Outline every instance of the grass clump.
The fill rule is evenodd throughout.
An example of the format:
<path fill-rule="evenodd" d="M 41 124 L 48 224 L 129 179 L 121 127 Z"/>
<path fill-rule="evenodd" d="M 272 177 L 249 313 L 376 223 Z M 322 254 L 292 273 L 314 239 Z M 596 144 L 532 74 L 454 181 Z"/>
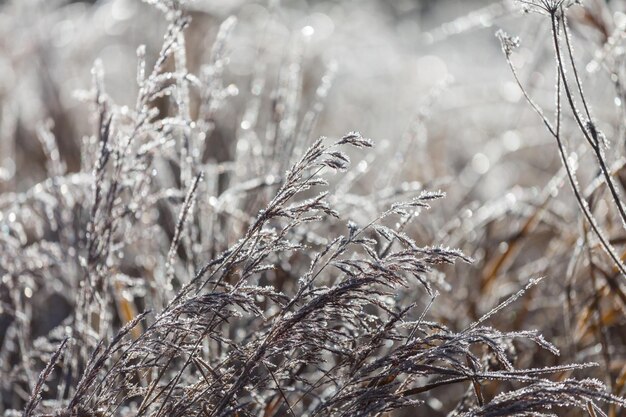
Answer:
<path fill-rule="evenodd" d="M 620 251 L 626 218 L 623 207 L 622 160 L 607 157 L 607 141 L 592 113 L 574 51 L 567 13 L 581 7 L 565 1 L 519 2 L 548 17 L 555 62 L 554 118 L 538 103 L 514 63 L 520 40 L 497 31 L 516 84 L 555 142 L 562 166 L 549 175 L 539 194 L 510 193 L 514 202 L 468 203 L 474 196 L 450 199 L 439 187 L 461 195 L 469 180 L 418 182 L 373 142 L 355 130 L 338 137 L 313 139 L 337 68 L 327 65 L 307 101 L 302 52 L 297 46 L 274 80 L 264 60 L 257 62 L 245 88 L 229 81 L 229 46 L 238 25 L 235 16 L 222 21 L 206 61 L 193 72 L 192 25 L 199 12 L 191 2 L 149 1 L 167 24 L 160 52 L 150 59 L 146 46 L 138 47 L 134 106 L 120 105 L 107 93 L 105 62 L 95 62 L 91 89 L 77 94 L 89 111 L 93 131 L 80 142 L 79 160 L 74 162 L 51 122 L 37 125 L 45 179 L 24 189 L 6 180 L 0 197 L 1 405 L 6 416 L 381 416 L 417 413 L 454 416 L 621 415 L 624 399 L 624 341 L 618 336 L 623 323 L 625 269 Z M 428 111 L 447 87 L 438 84 L 413 121 L 398 150 L 428 152 L 423 136 L 432 116 Z M 587 188 L 582 186 L 571 138 L 577 137 L 597 169 Z M 556 199 L 564 182 L 570 183 L 575 210 Z M 223 112 L 236 120 L 232 136 L 221 131 Z M 243 114 L 228 114 L 228 105 L 243 93 Z M 365 186 L 372 177 L 384 177 L 385 187 Z M 474 161 L 486 176 L 482 155 Z"/>

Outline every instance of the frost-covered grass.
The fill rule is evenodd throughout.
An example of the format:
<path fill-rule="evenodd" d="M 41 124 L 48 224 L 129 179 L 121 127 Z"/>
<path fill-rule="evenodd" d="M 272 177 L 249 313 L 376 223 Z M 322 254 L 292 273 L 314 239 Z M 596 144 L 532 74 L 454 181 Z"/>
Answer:
<path fill-rule="evenodd" d="M 430 55 L 418 59 L 416 82 L 423 89 L 403 132 L 396 135 L 394 121 L 370 115 L 407 102 L 413 87 L 399 71 L 395 82 L 370 85 L 368 92 L 349 89 L 405 65 L 399 55 L 363 55 L 373 67 L 348 61 L 351 39 L 373 48 L 386 41 L 392 51 L 402 50 L 389 27 L 374 25 L 391 5 L 381 0 L 330 7 L 298 21 L 295 32 L 284 31 L 297 6 L 172 0 L 98 2 L 94 5 L 18 0 L 0 5 L 0 251 L 0 409 L 8 416 L 442 416 L 618 416 L 624 414 L 626 377 L 626 243 L 623 36 L 626 19 L 618 2 L 529 1 L 493 3 L 417 36 Z M 504 77 L 490 84 L 457 76 L 445 58 L 460 37 L 488 31 L 484 45 L 478 36 L 462 56 L 467 67 L 460 72 Z M 103 55 L 91 67 L 92 83 L 69 95 L 90 69 L 84 60 L 104 43 Z M 347 124 L 346 120 L 388 128 L 390 137 L 378 138 Z M 504 51 L 479 69 L 471 68 L 482 47 Z M 372 32 L 353 30 L 360 18 Z M 324 43 L 310 41 L 315 32 L 326 35 Z M 432 79 L 434 68 L 450 74 Z M 353 20 L 338 20 L 351 11 Z"/>

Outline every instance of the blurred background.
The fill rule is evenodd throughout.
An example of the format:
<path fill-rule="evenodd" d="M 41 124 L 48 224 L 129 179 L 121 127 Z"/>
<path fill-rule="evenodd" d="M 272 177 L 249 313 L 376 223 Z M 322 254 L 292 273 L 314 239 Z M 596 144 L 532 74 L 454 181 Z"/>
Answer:
<path fill-rule="evenodd" d="M 502 27 L 522 37 L 522 47 L 514 57 L 523 78 L 534 91 L 550 90 L 553 82 L 549 67 L 548 21 L 531 14 L 523 17 L 513 1 L 445 0 L 438 1 L 396 0 L 288 1 L 198 1 L 189 3 L 193 20 L 188 32 L 189 67 L 193 73 L 208 56 L 219 24 L 231 14 L 239 19 L 228 45 L 229 57 L 225 78 L 239 91 L 219 112 L 217 134 L 230 135 L 239 127 L 256 62 L 262 61 L 275 82 L 282 64 L 295 59 L 302 68 L 302 109 L 310 102 L 325 72 L 336 72 L 315 135 L 337 136 L 349 129 L 358 130 L 371 137 L 394 158 L 404 158 L 408 155 L 391 155 L 404 134 L 421 119 L 428 119 L 428 130 L 419 142 L 436 152 L 436 158 L 411 160 L 410 179 L 426 180 L 452 173 L 468 184 L 487 173 L 473 191 L 484 200 L 515 185 L 538 185 L 537 177 L 554 170 L 558 161 L 554 152 L 532 152 L 533 158 L 509 158 L 505 168 L 499 161 L 512 151 L 522 156 L 525 150 L 552 144 L 545 135 L 525 135 L 524 130 L 539 127 L 536 118 L 523 106 L 521 92 L 513 81 L 494 33 Z M 0 190 L 23 190 L 44 179 L 44 156 L 35 134 L 37 125 L 49 118 L 70 172 L 78 170 L 81 137 L 92 132 L 87 108 L 75 98 L 75 92 L 91 88 L 90 69 L 97 58 L 103 63 L 108 94 L 120 105 L 132 106 L 137 92 L 135 79 L 137 46 L 145 44 L 149 64 L 157 57 L 166 24 L 155 9 L 137 0 L 120 0 L 85 2 L 22 0 L 2 3 L 0 14 L 0 72 L 0 123 Z M 609 26 L 623 18 L 624 2 L 592 0 L 586 6 Z M 574 31 L 598 45 L 609 35 L 582 18 L 572 26 Z M 610 82 L 595 76 L 592 91 L 605 100 L 602 105 L 611 105 L 615 94 L 608 91 Z M 588 62 L 594 55 L 582 49 L 581 57 Z"/>
<path fill-rule="evenodd" d="M 473 150 L 465 155 L 473 158 L 476 145 L 496 138 L 503 126 L 496 126 L 517 107 L 521 95 L 509 75 L 494 32 L 499 26 L 514 25 L 520 16 L 512 3 L 474 0 L 454 1 L 379 1 L 360 0 L 356 1 L 291 1 L 287 2 L 215 1 L 190 2 L 188 7 L 194 10 L 188 35 L 189 63 L 191 71 L 197 70 L 210 50 L 219 24 L 231 14 L 239 20 L 229 45 L 229 59 L 226 76 L 241 92 L 222 109 L 219 129 L 227 132 L 235 128 L 246 97 L 245 92 L 260 55 L 275 75 L 291 54 L 302 54 L 304 103 L 312 97 L 322 76 L 329 66 L 336 66 L 335 79 L 315 135 L 337 136 L 351 129 L 360 130 L 384 146 L 398 142 L 418 113 L 426 111 L 433 120 L 432 145 L 442 148 L 462 146 Z M 132 106 L 137 93 L 135 83 L 128 82 L 136 77 L 136 47 L 145 43 L 149 61 L 157 56 L 166 25 L 155 9 L 137 0 L 83 2 L 23 0 L 3 3 L 1 16 L 2 41 L 0 48 L 2 127 L 2 139 L 2 189 L 25 189 L 44 177 L 43 167 L 30 166 L 28 175 L 16 175 L 26 158 L 29 162 L 44 158 L 35 135 L 35 125 L 48 118 L 54 120 L 54 130 L 70 170 L 77 170 L 80 137 L 91 132 L 87 110 L 74 96 L 75 90 L 90 89 L 90 69 L 97 57 L 102 60 L 108 94 L 119 104 Z M 484 171 L 490 157 L 484 153 L 474 161 Z M 451 161 L 438 159 L 428 169 L 440 170 Z M 455 128 L 454 139 L 441 131 Z M 491 118 L 482 114 L 498 110 L 499 116 Z M 524 25 L 534 30 L 534 20 L 528 19 Z M 465 164 L 466 160 L 454 160 L 455 167 Z M 468 106 L 481 107 L 480 111 L 467 111 Z M 423 175 L 418 171 L 427 167 L 415 167 L 414 175 Z"/>

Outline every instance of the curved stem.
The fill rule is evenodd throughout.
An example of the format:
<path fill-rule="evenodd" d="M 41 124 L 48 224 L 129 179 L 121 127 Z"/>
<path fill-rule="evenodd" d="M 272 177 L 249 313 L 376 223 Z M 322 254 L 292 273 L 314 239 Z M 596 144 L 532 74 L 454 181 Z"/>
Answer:
<path fill-rule="evenodd" d="M 602 149 L 597 133 L 590 134 L 589 130 L 585 127 L 573 98 L 570 85 L 567 79 L 563 62 L 561 49 L 559 43 L 558 35 L 559 31 L 558 18 L 555 11 L 551 15 L 551 21 L 554 46 L 558 70 L 560 74 L 564 90 L 575 119 L 580 130 L 592 148 L 595 154 L 606 184 L 618 210 L 624 229 L 626 229 L 626 209 L 625 209 L 618 191 L 611 177 Z M 571 53 L 571 47 L 568 40 L 568 47 L 575 77 L 581 96 L 583 95 L 581 84 Z M 585 99 L 583 97 L 583 105 L 591 123 L 589 112 Z M 566 13 L 562 11 L 563 15 Z M 566 38 L 568 36 L 566 31 Z"/>

